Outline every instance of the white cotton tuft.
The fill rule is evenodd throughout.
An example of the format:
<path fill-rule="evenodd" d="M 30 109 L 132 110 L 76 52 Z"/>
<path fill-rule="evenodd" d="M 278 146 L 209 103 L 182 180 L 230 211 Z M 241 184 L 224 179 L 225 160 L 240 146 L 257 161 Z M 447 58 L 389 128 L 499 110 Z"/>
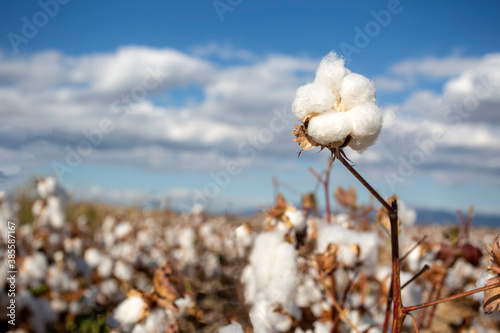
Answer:
<path fill-rule="evenodd" d="M 120 260 L 116 262 L 116 263 L 113 270 L 113 274 L 118 278 L 123 281 L 130 281 L 132 278 L 133 272 L 133 268 L 128 264 Z"/>
<path fill-rule="evenodd" d="M 367 78 L 359 74 L 354 73 L 350 73 L 344 77 L 340 91 L 340 94 L 342 98 L 341 104 L 345 110 L 349 110 L 357 106 L 365 104 L 375 104 L 376 102 L 374 83 Z"/>
<path fill-rule="evenodd" d="M 99 264 L 101 260 L 101 254 L 99 250 L 95 248 L 88 248 L 84 253 L 84 259 L 87 263 L 92 269 L 96 268 Z"/>
<path fill-rule="evenodd" d="M 336 104 L 337 98 L 325 85 L 316 83 L 309 83 L 297 89 L 297 91 L 292 106 L 292 110 L 295 116 L 299 121 L 303 121 L 306 116 L 312 113 L 321 113 L 331 109 Z"/>
<path fill-rule="evenodd" d="M 53 177 L 47 177 L 47 178 L 38 182 L 37 187 L 37 191 L 40 198 L 45 199 L 50 196 L 55 195 L 56 195 L 58 190 L 58 186 L 57 179 Z"/>
<path fill-rule="evenodd" d="M 397 201 L 398 209 L 398 217 L 400 220 L 403 226 L 412 226 L 415 224 L 417 216 L 416 211 L 408 207 L 402 200 L 398 199 Z"/>
<path fill-rule="evenodd" d="M 376 232 L 360 232 L 348 229 L 345 228 L 339 225 L 332 225 L 324 223 L 318 226 L 318 234 L 316 252 L 321 253 L 326 251 L 328 244 L 332 243 L 341 246 L 350 246 L 356 244 L 360 247 L 360 252 L 358 260 L 362 263 L 360 270 L 367 274 L 371 274 L 375 271 L 378 259 L 378 237 Z M 345 252 L 346 256 L 344 260 L 349 260 Z"/>
<path fill-rule="evenodd" d="M 380 133 L 382 128 L 383 118 L 380 109 L 374 104 L 364 104 L 355 107 L 347 112 L 346 112 L 350 117 L 352 125 L 352 134 L 354 138 L 351 142 L 350 147 L 355 150 L 362 151 L 364 150 L 373 144 Z"/>
<path fill-rule="evenodd" d="M 115 227 L 114 233 L 115 237 L 116 237 L 119 239 L 127 237 L 132 231 L 132 226 L 130 223 L 125 221 L 126 222 L 122 222 Z"/>
<path fill-rule="evenodd" d="M 223 327 L 224 328 L 219 329 L 219 333 L 244 333 L 244 332 L 241 325 L 240 324 L 236 322 L 232 322 L 231 324 Z"/>
<path fill-rule="evenodd" d="M 324 85 L 333 93 L 338 97 L 341 89 L 341 84 L 344 78 L 350 71 L 344 67 L 344 60 L 339 58 L 334 52 L 330 52 L 328 55 L 323 58 L 317 70 L 316 75 L 315 81 Z"/>
<path fill-rule="evenodd" d="M 306 227 L 306 220 L 301 210 L 297 210 L 293 206 L 292 209 L 290 208 L 286 210 L 285 215 L 290 221 L 292 225 L 294 230 L 298 232 L 303 232 Z"/>
<path fill-rule="evenodd" d="M 147 309 L 147 305 L 143 298 L 139 296 L 131 296 L 118 305 L 115 309 L 113 313 L 112 318 L 108 318 L 107 323 L 109 327 L 113 328 L 119 326 L 125 331 L 129 331 L 135 324 L 139 322 L 144 315 L 144 313 Z"/>
<path fill-rule="evenodd" d="M 316 142 L 323 144 L 336 143 L 339 145 L 343 143 L 352 130 L 352 124 L 347 112 L 329 112 L 316 116 L 310 120 L 308 128 L 308 133 Z"/>
<path fill-rule="evenodd" d="M 108 256 L 103 256 L 100 262 L 98 263 L 97 270 L 98 273 L 101 278 L 107 278 L 111 276 L 113 269 L 113 260 Z"/>

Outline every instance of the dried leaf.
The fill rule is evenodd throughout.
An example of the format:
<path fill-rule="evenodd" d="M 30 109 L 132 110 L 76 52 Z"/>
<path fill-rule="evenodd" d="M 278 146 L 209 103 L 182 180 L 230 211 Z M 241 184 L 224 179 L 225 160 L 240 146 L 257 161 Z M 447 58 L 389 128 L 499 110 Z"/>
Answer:
<path fill-rule="evenodd" d="M 484 308 L 485 313 L 489 314 L 495 311 L 500 311 L 500 286 L 495 288 L 484 291 L 483 310 Z M 494 285 L 500 283 L 500 276 L 496 276 L 486 281 L 485 287 L 486 286 Z"/>
<path fill-rule="evenodd" d="M 155 292 L 161 297 L 165 299 L 169 302 L 172 302 L 176 299 L 184 294 L 184 288 L 182 282 L 178 276 L 174 273 L 170 266 L 166 263 L 163 267 L 158 268 L 155 273 L 153 279 L 153 283 Z"/>
<path fill-rule="evenodd" d="M 314 256 L 314 265 L 316 269 L 321 275 L 328 274 L 334 270 L 337 266 L 337 257 L 338 247 L 336 244 L 330 243 L 324 253 L 319 253 Z"/>
<path fill-rule="evenodd" d="M 345 190 L 340 186 L 338 186 L 335 191 L 334 195 L 337 201 L 343 206 L 354 209 L 357 207 L 357 197 L 355 188 L 352 186 Z"/>
<path fill-rule="evenodd" d="M 272 218 L 281 219 L 285 212 L 287 207 L 286 202 L 285 202 L 281 193 L 278 193 L 277 198 L 277 202 L 275 206 L 270 208 L 268 214 L 268 216 Z"/>
<path fill-rule="evenodd" d="M 487 268 L 494 274 L 499 274 L 500 276 L 500 247 L 498 242 L 499 242 L 500 235 L 498 235 L 494 240 L 492 249 L 490 246 L 486 245 L 487 247 L 488 252 L 491 256 L 491 261 L 492 265 L 491 265 Z"/>

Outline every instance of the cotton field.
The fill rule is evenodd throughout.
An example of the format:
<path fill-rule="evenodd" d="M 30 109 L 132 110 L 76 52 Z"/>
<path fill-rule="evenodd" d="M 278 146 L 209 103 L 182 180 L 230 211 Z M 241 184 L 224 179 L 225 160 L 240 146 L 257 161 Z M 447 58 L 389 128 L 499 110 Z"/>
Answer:
<path fill-rule="evenodd" d="M 18 221 L 20 204 L 2 192 L 0 212 L 2 230 L 1 305 L 4 312 L 9 306 L 9 288 L 15 287 L 16 328 L 8 332 L 239 332 L 382 332 L 386 318 L 391 276 L 390 245 L 384 214 L 371 206 L 357 203 L 355 190 L 337 189 L 338 212 L 329 224 L 319 213 L 307 194 L 301 205 L 294 206 L 280 194 L 266 212 L 256 217 L 210 216 L 197 206 L 188 214 L 177 214 L 170 211 L 130 210 L 123 208 L 107 212 L 92 228 L 84 214 L 70 220 L 71 199 L 53 177 L 38 181 L 31 209 L 33 221 Z M 498 231 L 473 227 L 469 233 L 460 225 L 447 227 L 415 226 L 415 212 L 398 199 L 400 222 L 401 279 L 403 304 L 409 306 L 483 286 L 495 274 L 485 268 L 492 263 L 482 244 L 493 244 Z M 413 316 L 421 329 L 429 328 L 445 332 L 495 332 L 500 328 L 498 315 L 485 315 L 481 306 L 483 292 L 470 297 L 413 312 Z M 15 221 L 15 258 L 17 273 L 13 284 L 8 279 L 8 221 Z M 414 322 L 407 316 L 403 330 L 411 330 Z M 9 316 L 2 315 L 2 329 L 7 332 Z"/>

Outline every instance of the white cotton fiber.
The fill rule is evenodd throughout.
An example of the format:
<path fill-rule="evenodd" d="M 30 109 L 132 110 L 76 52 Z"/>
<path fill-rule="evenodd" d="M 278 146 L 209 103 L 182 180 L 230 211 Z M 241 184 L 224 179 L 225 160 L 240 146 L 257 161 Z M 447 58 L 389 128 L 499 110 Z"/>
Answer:
<path fill-rule="evenodd" d="M 347 112 L 329 112 L 317 116 L 311 119 L 308 128 L 308 134 L 316 141 L 322 144 L 337 143 L 338 145 L 342 144 L 351 131 L 352 129 L 352 124 Z"/>
<path fill-rule="evenodd" d="M 88 248 L 84 253 L 84 259 L 91 268 L 96 268 L 99 264 L 101 260 L 101 254 L 99 250 L 95 248 Z"/>
<path fill-rule="evenodd" d="M 37 191 L 40 198 L 45 199 L 50 196 L 52 195 L 56 195 L 58 188 L 58 186 L 57 179 L 53 177 L 47 177 L 47 178 L 38 182 L 37 187 Z"/>
<path fill-rule="evenodd" d="M 374 273 L 377 264 L 378 256 L 378 235 L 374 232 L 360 232 L 348 229 L 345 228 L 339 225 L 332 225 L 324 223 L 318 226 L 318 234 L 316 252 L 321 253 L 326 251 L 328 244 L 332 243 L 341 246 L 350 246 L 354 244 L 358 245 L 360 249 L 360 255 L 358 260 L 362 263 L 361 270 L 369 275 Z"/>
<path fill-rule="evenodd" d="M 315 81 L 300 87 L 297 91 L 293 105 L 293 112 L 298 120 L 304 122 L 305 116 L 314 112 L 319 114 L 309 121 L 308 133 L 314 140 L 323 145 L 333 147 L 337 147 L 344 143 L 346 137 L 350 134 L 355 138 L 349 144 L 354 150 L 363 151 L 374 143 L 380 132 L 382 125 L 382 115 L 376 104 L 375 88 L 372 81 L 361 75 L 351 72 L 344 67 L 344 61 L 332 52 L 323 59 L 317 71 Z"/>
<path fill-rule="evenodd" d="M 298 232 L 303 232 L 306 227 L 306 220 L 301 210 L 295 209 L 295 207 L 291 207 L 286 210 L 285 215 L 288 218 L 292 225 L 294 230 Z"/>
<path fill-rule="evenodd" d="M 303 121 L 306 116 L 314 112 L 317 113 L 321 113 L 326 111 L 332 109 L 336 102 L 337 98 L 326 86 L 316 83 L 308 83 L 297 90 L 295 98 L 292 105 L 292 110 L 294 114 L 299 121 Z"/>
<path fill-rule="evenodd" d="M 240 324 L 236 322 L 232 322 L 231 324 L 223 327 L 224 328 L 219 329 L 219 333 L 244 333 L 244 332 Z"/>
<path fill-rule="evenodd" d="M 317 70 L 316 75 L 315 81 L 324 85 L 332 92 L 337 96 L 338 96 L 341 88 L 341 84 L 344 78 L 350 71 L 344 67 L 344 60 L 339 58 L 333 51 L 326 56 L 322 60 Z"/>
<path fill-rule="evenodd" d="M 415 210 L 412 209 L 407 206 L 402 200 L 398 199 L 397 201 L 398 207 L 398 217 L 400 220 L 403 226 L 412 226 L 415 224 L 417 215 Z"/>
<path fill-rule="evenodd" d="M 107 323 L 111 328 L 116 327 L 117 323 L 122 329 L 128 331 L 143 317 L 144 313 L 147 309 L 147 305 L 145 301 L 139 296 L 131 296 L 118 305 L 114 310 L 112 318 L 108 318 Z"/>
<path fill-rule="evenodd" d="M 373 82 L 363 76 L 359 74 L 354 73 L 350 73 L 344 77 L 340 91 L 340 94 L 342 98 L 341 102 L 344 109 L 349 110 L 357 106 L 368 103 L 372 104 L 376 104 L 375 90 Z"/>
<path fill-rule="evenodd" d="M 350 117 L 352 125 L 352 134 L 354 138 L 349 146 L 356 150 L 361 151 L 367 148 L 373 144 L 378 136 L 382 128 L 383 118 L 380 109 L 374 104 L 364 104 L 355 107 L 348 112 L 346 112 Z"/>

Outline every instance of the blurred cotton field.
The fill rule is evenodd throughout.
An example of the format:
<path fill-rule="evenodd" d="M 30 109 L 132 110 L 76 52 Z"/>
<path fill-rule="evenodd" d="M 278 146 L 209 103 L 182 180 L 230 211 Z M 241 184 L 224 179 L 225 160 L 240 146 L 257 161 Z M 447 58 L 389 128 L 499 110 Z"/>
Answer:
<path fill-rule="evenodd" d="M 31 189 L 35 197 L 1 195 L 0 212 L 2 240 L 1 282 L 0 295 L 2 311 L 8 306 L 7 289 L 7 220 L 16 222 L 16 262 L 17 266 L 16 293 L 17 329 L 8 332 L 293 332 L 382 332 L 390 281 L 390 246 L 385 215 L 370 204 L 359 203 L 354 188 L 336 190 L 337 207 L 329 224 L 318 212 L 313 195 L 306 193 L 301 204 L 295 207 L 280 194 L 273 205 L 261 215 L 250 218 L 231 216 L 210 216 L 200 207 L 194 207 L 191 213 L 179 214 L 169 211 L 73 202 L 53 177 L 41 180 Z M 406 306 L 436 298 L 437 291 L 442 296 L 483 286 L 488 276 L 483 274 L 490 260 L 483 249 L 483 243 L 491 243 L 498 231 L 481 228 L 470 228 L 470 219 L 463 216 L 464 226 L 415 226 L 416 213 L 399 199 L 400 245 L 402 256 L 402 284 L 408 282 L 427 264 L 430 269 L 403 289 L 403 301 Z M 498 316 L 481 315 L 482 294 L 439 305 L 434 313 L 418 311 L 413 314 L 425 326 L 428 321 L 433 332 L 496 332 L 499 327 Z M 403 324 L 408 331 L 413 325 L 408 317 Z M 3 314 L 2 331 L 10 329 Z"/>

